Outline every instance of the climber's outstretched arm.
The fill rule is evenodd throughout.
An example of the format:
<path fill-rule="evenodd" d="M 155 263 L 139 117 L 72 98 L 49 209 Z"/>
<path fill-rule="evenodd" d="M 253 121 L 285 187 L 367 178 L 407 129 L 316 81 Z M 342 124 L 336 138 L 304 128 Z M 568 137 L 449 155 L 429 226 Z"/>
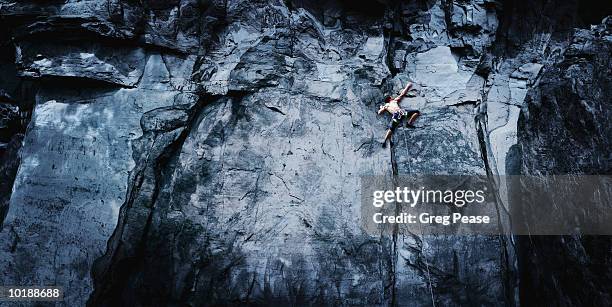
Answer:
<path fill-rule="evenodd" d="M 413 83 L 409 82 L 408 83 L 406 86 L 394 100 L 396 100 L 398 102 L 406 95 L 412 86 L 412 84 Z"/>

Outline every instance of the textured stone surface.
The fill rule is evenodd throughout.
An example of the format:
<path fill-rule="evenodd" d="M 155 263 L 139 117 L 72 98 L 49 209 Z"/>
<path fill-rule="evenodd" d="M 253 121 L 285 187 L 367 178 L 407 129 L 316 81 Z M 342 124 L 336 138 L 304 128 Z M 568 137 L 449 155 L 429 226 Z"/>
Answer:
<path fill-rule="evenodd" d="M 600 22 L 601 16 L 584 13 L 582 4 L 509 1 L 238 1 L 5 1 L 0 1 L 0 16 L 11 37 L 0 37 L 16 54 L 0 77 L 7 96 L 7 114 L 15 114 L 16 101 L 33 101 L 34 108 L 18 161 L 15 150 L 8 156 L 17 175 L 8 176 L 0 195 L 11 201 L 0 237 L 0 266 L 10 268 L 0 273 L 1 284 L 60 284 L 67 290 L 66 305 L 205 305 L 246 303 L 296 305 L 344 304 L 383 305 L 512 305 L 533 300 L 526 288 L 519 294 L 519 258 L 511 236 L 475 236 L 367 235 L 360 227 L 360 175 L 458 174 L 490 176 L 497 187 L 501 205 L 506 206 L 504 184 L 496 175 L 536 171 L 543 168 L 519 156 L 536 146 L 518 135 L 538 130 L 527 123 L 517 124 L 521 110 L 532 115 L 533 106 L 523 106 L 550 91 L 542 81 L 549 68 L 558 70 L 564 58 L 576 59 L 564 78 L 548 78 L 551 89 L 570 87 L 579 101 L 596 101 L 602 110 L 610 87 L 605 78 L 586 80 L 609 70 L 597 56 L 609 41 L 600 30 L 571 30 L 588 22 Z M 389 118 L 374 114 L 384 95 L 397 93 L 410 80 L 419 93 L 402 101 L 403 106 L 422 110 L 416 129 L 399 128 L 390 147 L 382 148 L 380 142 Z M 579 166 L 558 169 L 567 172 L 586 172 L 582 166 L 599 161 L 594 171 L 604 170 L 609 128 L 605 122 L 596 128 L 602 141 L 583 145 L 585 151 L 597 146 L 596 154 Z M 18 84 L 4 75 L 19 76 L 35 85 Z M 571 132 L 590 129 L 586 121 Z M 526 32 L 525 18 L 535 27 Z M 603 112 L 591 116 L 601 119 L 610 114 Z M 542 150 L 556 148 L 544 141 Z M 569 293 L 567 302 L 582 294 Z"/>
<path fill-rule="evenodd" d="M 18 284 L 39 284 L 60 283 L 71 289 L 68 300 L 79 301 L 88 294 L 89 270 L 94 259 L 101 253 L 116 224 L 120 206 L 124 203 L 128 173 L 134 166 L 132 155 L 131 141 L 141 136 L 141 117 L 149 111 L 174 105 L 193 104 L 198 100 L 194 95 L 173 90 L 169 85 L 164 88 L 147 88 L 146 84 L 160 85 L 164 79 L 158 64 L 162 61 L 160 55 L 153 54 L 148 57 L 147 65 L 155 69 L 147 69 L 141 86 L 137 89 L 98 89 L 85 92 L 60 85 L 39 91 L 33 117 L 21 152 L 22 158 L 19 174 L 15 181 L 15 191 L 11 197 L 13 205 L 5 223 L 13 231 L 4 233 L 3 241 L 22 240 L 3 260 L 3 265 L 13 265 L 15 270 L 4 271 L 4 279 L 13 281 Z M 32 223 L 33 219 L 46 221 Z"/>
<path fill-rule="evenodd" d="M 611 151 L 612 129 L 609 119 L 612 114 L 610 99 L 612 84 L 608 76 L 612 68 L 610 57 L 612 53 L 612 18 L 607 17 L 602 24 L 588 30 L 582 29 L 576 31 L 562 58 L 548 68 L 536 89 L 529 93 L 519 123 L 518 143 L 522 156 L 520 167 L 523 173 L 531 175 L 571 174 L 611 174 Z M 520 267 L 523 280 L 521 295 L 524 300 L 539 304 L 555 299 L 561 305 L 608 305 L 612 299 L 610 282 L 612 257 L 609 252 L 612 247 L 612 241 L 609 236 L 549 236 L 547 237 L 519 238 Z M 610 210 L 609 205 L 599 210 Z M 559 269 L 558 264 L 563 264 L 563 269 Z M 586 284 L 590 287 L 577 287 Z"/>

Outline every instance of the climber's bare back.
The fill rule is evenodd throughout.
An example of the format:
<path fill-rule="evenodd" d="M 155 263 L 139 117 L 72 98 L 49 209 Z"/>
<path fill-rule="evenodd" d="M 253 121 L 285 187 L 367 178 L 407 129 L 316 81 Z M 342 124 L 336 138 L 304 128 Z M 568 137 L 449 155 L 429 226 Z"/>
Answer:
<path fill-rule="evenodd" d="M 397 99 L 395 99 L 385 104 L 385 110 L 392 114 L 402 109 L 399 106 Z"/>

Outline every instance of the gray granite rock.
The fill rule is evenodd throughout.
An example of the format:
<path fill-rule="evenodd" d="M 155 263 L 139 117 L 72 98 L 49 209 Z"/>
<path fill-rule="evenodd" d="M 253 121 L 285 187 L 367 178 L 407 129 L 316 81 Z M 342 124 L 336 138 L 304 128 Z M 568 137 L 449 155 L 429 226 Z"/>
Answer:
<path fill-rule="evenodd" d="M 612 111 L 610 102 L 611 84 L 609 74 L 612 69 L 610 58 L 612 51 L 612 18 L 607 17 L 602 24 L 586 29 L 577 29 L 565 51 L 559 59 L 545 71 L 539 84 L 528 93 L 518 124 L 518 150 L 522 157 L 519 166 L 522 173 L 534 176 L 546 176 L 558 174 L 597 175 L 611 175 L 611 152 L 612 128 L 609 121 Z M 523 300 L 537 304 L 555 300 L 561 305 L 606 305 L 611 303 L 610 264 L 612 260 L 609 250 L 612 246 L 612 241 L 609 236 L 576 236 L 521 237 L 518 241 L 520 254 Z M 584 210 L 609 210 L 609 204 L 604 204 L 605 208 L 589 208 Z M 552 203 L 545 204 L 544 210 L 554 210 Z M 557 267 L 562 263 L 563 269 Z"/>
<path fill-rule="evenodd" d="M 511 1 L 237 1 L 5 1 L 0 1 L 0 15 L 10 34 L 5 40 L 16 51 L 15 66 L 6 71 L 32 82 L 33 110 L 19 159 L 10 154 L 17 177 L 6 181 L 13 191 L 0 191 L 10 203 L 0 236 L 0 267 L 0 284 L 58 284 L 66 289 L 65 305 L 115 306 L 260 304 L 265 305 L 518 305 L 529 290 L 520 288 L 519 256 L 510 232 L 498 236 L 370 235 L 360 227 L 360 175 L 380 175 L 390 179 L 413 174 L 487 175 L 495 184 L 500 206 L 508 206 L 500 176 L 523 169 L 536 172 L 544 166 L 516 155 L 518 145 L 525 156 L 530 148 L 553 146 L 529 134 L 543 127 L 529 126 L 541 99 L 563 85 L 584 105 L 602 109 L 608 89 L 607 78 L 588 79 L 606 71 L 600 54 L 608 42 L 607 27 L 578 31 L 570 37 L 559 34 L 580 24 L 572 18 L 541 18 Z M 389 118 L 374 114 L 385 95 L 396 93 L 410 80 L 418 93 L 402 101 L 404 107 L 422 111 L 414 129 L 399 127 L 387 149 L 380 146 Z M 554 5 L 535 0 L 534 10 L 579 18 L 579 4 Z M 577 165 L 560 158 L 549 163 L 560 171 L 581 171 L 602 157 L 596 154 Z M 26 99 L 2 74 L 1 85 L 15 102 Z M 534 33 L 524 31 L 523 14 L 536 24 Z M 607 144 L 602 136 L 596 152 L 605 154 Z M 593 121 L 581 123 L 568 131 L 583 131 Z M 592 125 L 606 136 L 606 124 Z M 591 115 L 604 119 L 606 112 Z"/>
<path fill-rule="evenodd" d="M 431 303 L 431 290 L 437 303 L 503 303 L 506 261 L 500 256 L 504 241 L 484 237 L 464 238 L 417 238 L 425 247 L 419 250 L 410 245 L 413 238 L 372 237 L 360 231 L 356 214 L 359 210 L 359 175 L 377 174 L 396 177 L 393 167 L 401 173 L 486 174 L 474 119 L 474 105 L 481 99 L 478 94 L 484 83 L 469 60 L 458 60 L 449 46 L 444 45 L 407 57 L 407 70 L 390 79 L 385 60 L 385 42 L 382 25 L 357 14 L 335 24 L 362 19 L 360 26 L 370 30 L 363 32 L 338 27 L 327 30 L 317 18 L 317 11 L 279 6 L 262 10 L 253 4 L 247 14 L 240 11 L 247 4 L 241 3 L 233 14 L 240 15 L 227 29 L 198 73 L 210 99 L 177 150 L 181 153 L 161 166 L 152 164 L 142 170 L 167 174 L 150 182 L 146 179 L 125 206 L 106 255 L 97 262 L 94 271 L 98 283 L 89 303 L 114 305 L 123 300 L 133 303 L 149 304 L 155 301 L 174 303 L 187 299 L 191 304 L 238 302 L 272 302 L 282 304 L 315 302 L 329 304 L 344 301 L 360 304 L 392 304 L 395 300 Z M 373 115 L 383 93 L 377 86 L 395 92 L 411 78 L 420 90 L 420 95 L 403 103 L 406 107 L 423 109 L 423 127 L 418 132 L 399 130 L 391 150 L 379 148 L 386 121 Z M 453 268 L 453 254 L 460 254 L 479 249 L 479 257 L 467 255 L 462 268 Z M 485 288 L 474 296 L 465 296 L 448 289 L 452 286 Z M 421 259 L 416 265 L 395 257 L 399 254 Z M 260 25 L 260 14 L 276 16 L 268 24 Z M 447 279 L 452 270 L 461 270 L 465 278 Z M 163 262 L 165 269 L 151 273 L 147 268 Z M 186 229 L 169 237 L 168 231 L 177 227 Z M 431 266 L 434 276 L 426 275 L 424 262 Z M 151 224 L 143 225 L 144 216 L 150 216 Z M 188 279 L 173 279 L 175 273 Z M 158 253 L 143 252 L 138 246 Z M 119 242 L 132 242 L 128 248 Z M 134 293 L 130 287 L 142 290 Z"/>
<path fill-rule="evenodd" d="M 103 253 L 104 247 L 115 226 L 121 206 L 124 202 L 128 176 L 134 165 L 131 142 L 142 135 L 141 127 L 145 129 L 156 124 L 148 121 L 146 115 L 148 111 L 171 106 L 196 103 L 197 96 L 186 91 L 175 91 L 160 74 L 158 63 L 162 62 L 160 54 L 149 54 L 141 87 L 135 89 L 98 88 L 85 91 L 68 85 L 41 88 L 37 96 L 36 105 L 21 154 L 20 170 L 14 184 L 9 213 L 3 226 L 12 231 L 2 232 L 2 242 L 20 241 L 17 245 L 5 254 L 0 261 L 6 266 L 15 268 L 3 271 L 2 279 L 5 284 L 63 284 L 67 291 L 67 301 L 83 305 L 91 289 L 89 272 L 93 261 Z M 159 88 L 147 88 L 145 84 L 155 84 Z"/>

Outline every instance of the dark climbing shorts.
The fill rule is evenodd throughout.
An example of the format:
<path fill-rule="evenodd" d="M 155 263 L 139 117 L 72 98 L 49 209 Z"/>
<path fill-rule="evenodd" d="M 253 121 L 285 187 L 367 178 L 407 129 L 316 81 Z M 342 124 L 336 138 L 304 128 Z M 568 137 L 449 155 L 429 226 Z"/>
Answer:
<path fill-rule="evenodd" d="M 421 113 L 417 110 L 401 110 L 392 114 L 392 119 L 389 125 L 388 129 L 394 131 L 396 128 L 404 118 L 410 118 L 412 115 Z"/>

